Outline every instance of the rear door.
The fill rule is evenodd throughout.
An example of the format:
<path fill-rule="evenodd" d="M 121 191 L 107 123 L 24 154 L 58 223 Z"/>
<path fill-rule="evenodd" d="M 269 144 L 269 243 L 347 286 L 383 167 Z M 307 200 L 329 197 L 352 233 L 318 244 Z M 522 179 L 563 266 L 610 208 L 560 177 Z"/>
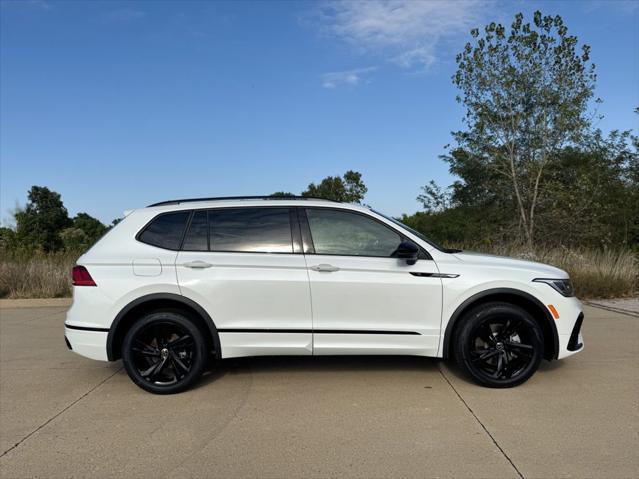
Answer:
<path fill-rule="evenodd" d="M 312 355 L 312 325 L 310 297 L 305 261 L 301 250 L 299 230 L 294 210 L 286 207 L 232 207 L 206 210 L 195 210 L 176 261 L 177 280 L 182 293 L 202 305 L 210 315 L 219 330 L 223 357 L 255 355 Z"/>
<path fill-rule="evenodd" d="M 442 285 L 435 262 L 424 251 L 416 264 L 410 265 L 404 260 L 393 257 L 393 253 L 405 238 L 401 233 L 371 216 L 350 210 L 317 207 L 300 210 L 300 218 L 305 245 L 312 300 L 314 336 L 314 354 L 401 354 L 436 355 L 439 341 L 442 297 Z"/>

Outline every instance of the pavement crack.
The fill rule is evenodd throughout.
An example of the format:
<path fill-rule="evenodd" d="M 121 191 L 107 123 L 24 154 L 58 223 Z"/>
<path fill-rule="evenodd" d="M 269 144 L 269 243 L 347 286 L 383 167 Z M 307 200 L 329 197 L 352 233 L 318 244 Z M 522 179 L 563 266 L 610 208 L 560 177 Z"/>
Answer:
<path fill-rule="evenodd" d="M 440 365 L 438 365 L 438 369 L 440 373 L 444 379 L 455 393 L 459 399 L 479 424 L 494 444 L 504 457 L 511 465 L 517 474 L 520 479 L 525 479 L 523 475 L 511 459 L 504 450 L 498 443 L 494 437 L 472 409 L 457 390 L 442 370 Z"/>
<path fill-rule="evenodd" d="M 54 420 L 90 394 L 92 392 L 120 372 L 124 368 L 120 367 L 114 372 L 110 375 L 101 381 L 81 396 L 65 407 L 57 413 L 35 429 L 28 434 L 23 438 L 1 454 L 0 459 L 11 451 L 15 449 L 32 436 L 39 431 L 45 427 Z"/>
<path fill-rule="evenodd" d="M 622 308 L 612 306 L 604 305 L 597 303 L 585 300 L 581 301 L 587 305 L 596 308 L 617 313 L 623 315 L 636 318 L 639 318 L 639 312 Z"/>

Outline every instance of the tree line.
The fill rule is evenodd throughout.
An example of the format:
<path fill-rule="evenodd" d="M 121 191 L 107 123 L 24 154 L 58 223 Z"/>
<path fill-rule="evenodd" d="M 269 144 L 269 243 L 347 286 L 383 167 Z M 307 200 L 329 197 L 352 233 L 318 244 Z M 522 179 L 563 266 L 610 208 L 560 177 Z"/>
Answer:
<path fill-rule="evenodd" d="M 33 254 L 37 252 L 50 253 L 64 250 L 77 252 L 87 249 L 120 220 L 115 219 L 109 227 L 99 220 L 84 212 L 80 212 L 75 217 L 70 217 L 59 193 L 55 192 L 44 186 L 32 186 L 28 193 L 28 202 L 24 208 L 19 208 L 14 212 L 15 228 L 0 227 L 0 249 L 5 252 L 14 252 Z"/>

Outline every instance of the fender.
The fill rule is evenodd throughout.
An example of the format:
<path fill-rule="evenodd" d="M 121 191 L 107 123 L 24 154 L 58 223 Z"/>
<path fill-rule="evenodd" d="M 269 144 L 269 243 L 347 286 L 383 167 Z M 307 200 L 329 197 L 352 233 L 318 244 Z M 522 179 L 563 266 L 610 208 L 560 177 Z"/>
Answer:
<path fill-rule="evenodd" d="M 455 325 L 467 308 L 477 301 L 489 296 L 510 295 L 518 296 L 533 303 L 539 310 L 544 312 L 544 320 L 546 325 L 552 332 L 552 341 L 554 346 L 554 350 L 551 359 L 556 359 L 559 351 L 559 341 L 557 329 L 550 313 L 544 304 L 531 294 L 520 290 L 508 288 L 492 288 L 478 293 L 468 298 L 460 305 L 457 308 L 450 318 L 445 330 L 443 348 L 443 358 L 448 358 L 450 354 L 452 335 Z"/>
<path fill-rule="evenodd" d="M 124 307 L 117 315 L 112 323 L 107 336 L 107 356 L 109 361 L 115 361 L 115 346 L 114 341 L 119 324 L 126 315 L 129 312 L 134 308 L 148 302 L 158 300 L 169 300 L 179 302 L 189 307 L 197 312 L 205 322 L 210 332 L 215 350 L 215 355 L 219 358 L 221 354 L 221 350 L 219 338 L 216 327 L 212 319 L 205 309 L 194 301 L 186 297 L 180 295 L 169 293 L 155 293 L 139 297 Z"/>

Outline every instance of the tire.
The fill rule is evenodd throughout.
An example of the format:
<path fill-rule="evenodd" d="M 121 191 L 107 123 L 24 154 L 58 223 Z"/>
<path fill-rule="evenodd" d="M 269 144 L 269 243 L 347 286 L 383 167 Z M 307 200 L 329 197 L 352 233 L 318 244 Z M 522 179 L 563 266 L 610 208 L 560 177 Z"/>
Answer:
<path fill-rule="evenodd" d="M 199 380 L 205 369 L 208 359 L 205 339 L 199 328 L 184 314 L 174 311 L 156 311 L 143 317 L 132 326 L 125 336 L 122 348 L 122 354 L 124 366 L 131 380 L 142 389 L 157 394 L 173 394 L 187 390 Z"/>
<path fill-rule="evenodd" d="M 494 388 L 505 388 L 517 386 L 528 380 L 538 368 L 544 353 L 543 333 L 541 327 L 528 312 L 519 307 L 508 303 L 492 302 L 478 306 L 467 313 L 463 318 L 454 338 L 454 350 L 457 363 L 474 381 L 481 385 Z"/>

